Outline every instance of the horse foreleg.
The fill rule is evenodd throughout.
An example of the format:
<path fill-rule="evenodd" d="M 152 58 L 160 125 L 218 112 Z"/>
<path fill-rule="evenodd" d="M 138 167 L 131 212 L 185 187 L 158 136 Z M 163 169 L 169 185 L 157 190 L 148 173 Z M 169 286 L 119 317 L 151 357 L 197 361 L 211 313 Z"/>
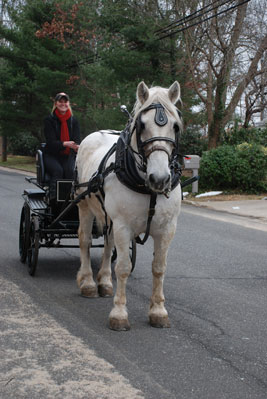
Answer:
<path fill-rule="evenodd" d="M 114 246 L 114 242 L 113 235 L 112 233 L 107 237 L 105 237 L 104 248 L 103 256 L 102 257 L 101 266 L 97 276 L 98 284 L 98 292 L 100 296 L 104 297 L 113 295 L 112 277 L 111 274 L 111 258 L 112 250 Z"/>
<path fill-rule="evenodd" d="M 117 253 L 117 261 L 115 269 L 117 284 L 116 293 L 114 299 L 114 306 L 110 313 L 109 318 L 109 327 L 114 330 L 119 331 L 125 331 L 130 329 L 130 325 L 128 319 L 128 314 L 126 306 L 126 285 L 128 277 L 131 271 L 131 262 L 129 254 L 130 237 L 128 237 L 127 231 L 120 230 L 118 235 L 114 229 L 114 234 L 115 242 Z"/>
<path fill-rule="evenodd" d="M 167 311 L 164 305 L 165 299 L 163 291 L 163 287 L 164 275 L 166 270 L 167 262 L 167 254 L 169 245 L 172 237 L 168 236 L 169 237 L 163 236 L 165 237 L 158 237 L 154 238 L 154 257 L 152 265 L 153 283 L 152 295 L 151 297 L 150 304 L 149 317 L 150 325 L 154 327 L 164 328 L 165 327 L 170 327 L 170 324 Z"/>
<path fill-rule="evenodd" d="M 80 289 L 83 296 L 90 297 L 94 297 L 98 296 L 96 283 L 94 282 L 92 270 L 91 266 L 90 253 L 90 249 L 92 242 L 92 236 L 93 216 L 84 200 L 79 203 L 79 219 L 80 221 L 78 234 L 79 234 L 80 255 L 81 261 L 81 266 L 78 272 L 77 277 L 77 283 Z"/>

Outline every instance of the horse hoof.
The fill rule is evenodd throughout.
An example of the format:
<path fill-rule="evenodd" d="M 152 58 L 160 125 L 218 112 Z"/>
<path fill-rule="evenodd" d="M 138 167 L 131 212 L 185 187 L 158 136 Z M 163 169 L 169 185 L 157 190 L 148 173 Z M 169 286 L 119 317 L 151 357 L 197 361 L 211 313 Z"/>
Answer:
<path fill-rule="evenodd" d="M 130 325 L 128 321 L 128 319 L 120 319 L 110 318 L 109 321 L 109 328 L 116 331 L 126 331 L 130 330 Z"/>
<path fill-rule="evenodd" d="M 91 287 L 87 286 L 89 287 L 84 286 L 86 287 L 81 287 L 81 294 L 83 297 L 92 298 L 98 297 L 98 295 L 97 288 L 95 287 Z"/>
<path fill-rule="evenodd" d="M 98 285 L 98 292 L 101 297 L 109 297 L 113 296 L 113 288 L 111 286 L 103 285 Z"/>
<path fill-rule="evenodd" d="M 157 328 L 170 328 L 170 322 L 168 316 L 164 316 L 150 315 L 149 317 L 149 321 L 151 326 Z"/>

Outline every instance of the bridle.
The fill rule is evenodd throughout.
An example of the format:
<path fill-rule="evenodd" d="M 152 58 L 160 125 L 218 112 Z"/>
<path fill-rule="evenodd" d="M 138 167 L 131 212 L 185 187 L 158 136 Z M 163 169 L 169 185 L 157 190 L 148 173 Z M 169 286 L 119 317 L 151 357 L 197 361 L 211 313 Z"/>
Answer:
<path fill-rule="evenodd" d="M 136 132 L 136 138 L 138 153 L 131 148 L 134 153 L 138 155 L 141 160 L 141 164 L 138 168 L 145 172 L 147 164 L 147 160 L 151 153 L 155 151 L 164 151 L 168 155 L 170 167 L 175 162 L 178 156 L 179 126 L 175 133 L 175 139 L 167 137 L 157 136 L 150 138 L 144 141 L 141 140 L 142 127 L 142 123 L 141 119 L 142 113 L 152 109 L 156 109 L 154 120 L 157 125 L 161 127 L 165 126 L 168 122 L 168 118 L 166 114 L 165 109 L 163 105 L 159 103 L 153 103 L 142 110 L 137 117 L 134 125 L 130 134 L 130 141 L 135 130 Z M 170 155 L 169 151 L 165 147 L 158 144 L 151 147 L 152 148 L 146 149 L 147 145 L 156 141 L 160 141 L 172 143 L 173 149 Z M 180 112 L 177 108 L 178 114 L 180 118 Z"/>

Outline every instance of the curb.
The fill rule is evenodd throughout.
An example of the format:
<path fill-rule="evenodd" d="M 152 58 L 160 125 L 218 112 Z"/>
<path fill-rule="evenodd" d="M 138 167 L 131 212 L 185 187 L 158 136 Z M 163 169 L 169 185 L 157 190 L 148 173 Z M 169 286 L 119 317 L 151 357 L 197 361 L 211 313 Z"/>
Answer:
<path fill-rule="evenodd" d="M 185 204 L 197 207 L 208 209 L 212 211 L 221 212 L 226 213 L 230 215 L 235 215 L 240 217 L 254 219 L 267 223 L 267 218 L 265 217 L 258 216 L 252 215 L 245 215 L 238 212 L 232 212 L 227 210 L 221 209 L 217 209 L 213 207 L 206 204 L 202 204 L 201 202 L 197 202 L 188 200 L 183 200 L 182 203 L 186 203 Z M 246 200 L 249 201 L 251 200 Z"/>
<path fill-rule="evenodd" d="M 32 176 L 33 177 L 37 176 L 35 175 L 37 174 L 26 170 L 25 170 L 13 168 L 8 167 L 0 166 L 0 170 L 11 172 L 15 172 L 19 174 L 28 175 Z"/>

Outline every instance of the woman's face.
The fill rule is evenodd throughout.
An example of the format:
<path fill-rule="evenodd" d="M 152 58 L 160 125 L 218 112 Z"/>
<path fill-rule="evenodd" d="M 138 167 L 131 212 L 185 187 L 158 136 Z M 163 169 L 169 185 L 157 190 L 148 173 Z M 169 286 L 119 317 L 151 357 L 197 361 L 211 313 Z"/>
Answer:
<path fill-rule="evenodd" d="M 58 110 L 61 114 L 65 114 L 65 113 L 69 108 L 69 101 L 68 101 L 64 98 L 62 98 L 58 101 L 56 101 L 56 104 L 55 104 Z"/>

